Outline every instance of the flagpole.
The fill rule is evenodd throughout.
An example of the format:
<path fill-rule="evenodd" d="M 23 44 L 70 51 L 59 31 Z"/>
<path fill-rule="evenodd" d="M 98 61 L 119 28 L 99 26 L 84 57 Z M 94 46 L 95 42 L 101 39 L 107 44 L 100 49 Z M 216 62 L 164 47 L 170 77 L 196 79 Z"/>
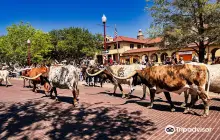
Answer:
<path fill-rule="evenodd" d="M 120 57 L 118 47 L 118 41 L 116 41 L 117 45 L 117 49 L 118 57 L 118 65 L 120 62 Z M 116 23 L 115 25 L 115 30 L 116 28 Z M 117 37 L 116 38 L 117 40 Z"/>

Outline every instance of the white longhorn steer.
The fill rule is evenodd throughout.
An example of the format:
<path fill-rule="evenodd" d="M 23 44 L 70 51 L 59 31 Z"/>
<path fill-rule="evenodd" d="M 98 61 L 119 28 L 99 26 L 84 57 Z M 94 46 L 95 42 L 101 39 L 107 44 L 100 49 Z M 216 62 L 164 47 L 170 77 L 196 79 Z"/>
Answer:
<path fill-rule="evenodd" d="M 114 86 L 114 91 L 113 96 L 115 93 L 118 86 L 122 93 L 122 98 L 125 98 L 126 96 L 126 95 L 123 90 L 121 85 L 124 84 L 129 86 L 130 87 L 130 91 L 128 95 L 127 93 L 128 98 L 133 92 L 135 90 L 133 84 L 133 79 L 132 77 L 128 79 L 124 79 L 122 80 L 114 77 L 113 75 L 118 75 L 116 76 L 122 77 L 126 76 L 131 73 L 135 71 L 136 70 L 143 70 L 141 69 L 145 66 L 137 64 L 134 64 L 130 65 L 115 65 L 109 66 L 104 69 L 94 68 L 90 68 L 86 70 L 86 71 L 88 75 L 93 77 L 95 76 L 99 76 L 101 80 L 101 83 L 107 79 L 109 79 L 112 83 Z M 141 98 L 145 98 L 146 92 L 146 87 L 147 86 L 143 85 L 143 90 L 144 96 Z"/>
<path fill-rule="evenodd" d="M 9 77 L 9 71 L 5 70 L 0 70 L 0 84 L 2 84 L 2 81 L 6 82 L 6 87 L 8 87 L 8 82 L 11 86 L 11 82 L 10 84 L 8 77 Z"/>
<path fill-rule="evenodd" d="M 79 74 L 78 76 L 77 68 L 75 66 L 71 65 L 66 65 L 64 66 L 51 66 L 49 72 L 48 79 L 51 86 L 51 90 L 50 94 L 52 97 L 52 92 L 54 91 L 56 98 L 56 100 L 58 100 L 57 96 L 57 92 L 56 88 L 66 89 L 70 89 L 72 91 L 73 97 L 73 104 L 76 106 L 78 103 L 78 94 L 79 96 L 78 82 Z"/>

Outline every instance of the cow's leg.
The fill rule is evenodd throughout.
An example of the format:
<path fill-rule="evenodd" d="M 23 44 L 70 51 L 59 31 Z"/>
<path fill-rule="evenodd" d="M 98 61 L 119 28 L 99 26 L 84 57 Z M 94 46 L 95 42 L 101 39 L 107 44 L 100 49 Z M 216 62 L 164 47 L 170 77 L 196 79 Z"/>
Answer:
<path fill-rule="evenodd" d="M 23 88 L 25 88 L 25 78 L 23 78 Z"/>
<path fill-rule="evenodd" d="M 135 90 L 132 83 L 133 83 L 133 78 L 131 78 L 129 82 L 131 83 L 129 83 L 130 87 L 130 92 L 128 94 L 128 99 L 130 96 L 130 94 L 131 96 L 134 90 Z"/>
<path fill-rule="evenodd" d="M 54 90 L 53 86 L 50 91 L 50 98 L 52 98 L 52 94 Z"/>
<path fill-rule="evenodd" d="M 33 90 L 31 91 L 36 92 L 36 82 L 33 81 Z"/>
<path fill-rule="evenodd" d="M 146 89 L 147 87 L 144 83 L 143 86 L 143 95 L 141 99 L 142 100 L 144 100 L 146 97 Z"/>
<path fill-rule="evenodd" d="M 6 87 L 8 87 L 8 78 L 6 76 L 3 81 L 7 82 L 6 83 Z"/>
<path fill-rule="evenodd" d="M 122 98 L 126 98 L 126 96 L 121 85 L 121 84 L 118 83 L 118 86 L 122 94 Z M 117 88 L 117 87 L 116 85 L 115 92 Z"/>
<path fill-rule="evenodd" d="M 149 107 L 147 108 L 153 108 L 154 99 L 155 97 L 156 89 L 152 88 L 150 90 L 150 96 L 151 102 Z"/>
<path fill-rule="evenodd" d="M 77 94 L 79 94 L 79 90 L 78 89 L 74 89 L 72 90 L 73 98 L 73 105 L 77 107 L 78 105 L 78 101 Z"/>
<path fill-rule="evenodd" d="M 114 84 L 114 91 L 112 95 L 113 97 L 115 95 L 117 87 L 119 84 Z M 120 86 L 118 87 L 120 88 Z M 123 92 L 122 90 L 121 92 Z M 120 90 L 121 90 L 122 89 L 120 89 Z"/>
<path fill-rule="evenodd" d="M 130 91 L 127 96 L 127 98 L 131 98 L 130 97 L 133 93 L 135 89 L 133 86 L 130 86 Z"/>
<path fill-rule="evenodd" d="M 185 107 L 186 106 L 188 102 L 189 94 L 190 89 L 185 91 L 184 92 L 184 101 L 181 105 L 181 107 Z"/>
<path fill-rule="evenodd" d="M 175 107 L 171 99 L 170 93 L 168 92 L 164 92 L 164 94 L 169 104 L 170 104 L 171 112 L 175 112 Z"/>
<path fill-rule="evenodd" d="M 187 106 L 187 111 L 183 111 L 186 112 L 190 109 L 189 108 L 193 106 L 198 99 L 197 95 L 196 97 L 196 92 L 200 98 L 200 100 L 201 98 L 204 104 L 204 112 L 203 117 L 207 117 L 209 114 L 209 104 L 208 104 L 210 100 L 209 96 L 206 94 L 204 86 L 203 87 L 199 86 L 201 87 L 198 87 L 198 91 L 196 88 L 192 88 L 193 92 L 192 96 L 193 95 L 192 97 L 191 95 L 192 99 L 191 102 L 189 106 L 188 108 Z"/>
<path fill-rule="evenodd" d="M 55 89 L 53 89 L 55 94 L 55 100 L 58 101 L 57 91 L 56 87 L 52 87 Z"/>
<path fill-rule="evenodd" d="M 29 80 L 28 79 L 29 87 L 30 89 L 31 87 L 31 83 L 30 85 L 31 81 Z"/>
<path fill-rule="evenodd" d="M 44 90 L 45 96 L 49 96 L 46 94 L 50 92 L 50 87 L 51 89 L 49 82 L 46 82 L 44 85 Z"/>
<path fill-rule="evenodd" d="M 209 114 L 209 104 L 210 98 L 208 94 L 207 96 L 207 94 L 204 87 L 206 87 L 204 86 L 202 87 L 198 87 L 199 92 L 198 93 L 199 96 L 202 100 L 204 104 L 204 112 L 203 117 L 207 117 Z"/>
<path fill-rule="evenodd" d="M 8 78 L 6 76 L 5 80 L 6 84 L 6 87 L 8 87 Z"/>
<path fill-rule="evenodd" d="M 198 94 L 196 92 L 192 92 L 191 95 L 191 102 L 188 104 L 187 102 L 186 107 L 183 113 L 185 114 L 189 112 L 197 100 L 198 99 L 196 94 Z"/>

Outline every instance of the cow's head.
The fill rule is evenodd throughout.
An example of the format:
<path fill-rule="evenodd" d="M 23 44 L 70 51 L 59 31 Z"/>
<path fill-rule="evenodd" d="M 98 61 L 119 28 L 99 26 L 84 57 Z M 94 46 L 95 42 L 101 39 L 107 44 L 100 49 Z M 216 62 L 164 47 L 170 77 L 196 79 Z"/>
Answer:
<path fill-rule="evenodd" d="M 49 69 L 46 67 L 41 67 L 39 68 L 34 68 L 29 71 L 29 76 L 36 75 L 32 77 L 21 76 L 24 77 L 26 79 L 31 80 L 35 80 L 40 78 L 38 77 L 43 77 L 41 76 L 46 77 L 48 76 Z"/>

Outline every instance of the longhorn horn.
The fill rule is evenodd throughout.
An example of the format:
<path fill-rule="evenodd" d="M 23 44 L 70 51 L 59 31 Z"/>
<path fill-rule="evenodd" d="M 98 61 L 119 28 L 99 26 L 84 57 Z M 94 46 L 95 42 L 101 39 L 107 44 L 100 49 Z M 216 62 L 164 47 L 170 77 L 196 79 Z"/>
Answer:
<path fill-rule="evenodd" d="M 104 69 L 99 71 L 94 74 L 90 74 L 88 71 L 88 69 L 86 69 L 86 72 L 88 75 L 94 77 L 92 76 L 96 76 L 105 70 L 105 67 Z"/>
<path fill-rule="evenodd" d="M 32 68 L 28 68 L 20 69 L 21 70 L 17 69 L 14 65 L 14 70 L 18 72 L 25 71 L 26 70 L 30 70 Z"/>
<path fill-rule="evenodd" d="M 138 72 L 135 71 L 131 73 L 131 74 L 126 77 L 119 77 L 112 73 L 111 70 L 108 69 L 108 70 L 114 78 L 121 80 L 125 80 L 130 78 L 136 74 Z"/>
<path fill-rule="evenodd" d="M 29 77 L 21 76 L 22 78 L 30 80 L 34 80 L 42 75 L 42 73 L 38 74 L 37 76 L 33 77 Z"/>

